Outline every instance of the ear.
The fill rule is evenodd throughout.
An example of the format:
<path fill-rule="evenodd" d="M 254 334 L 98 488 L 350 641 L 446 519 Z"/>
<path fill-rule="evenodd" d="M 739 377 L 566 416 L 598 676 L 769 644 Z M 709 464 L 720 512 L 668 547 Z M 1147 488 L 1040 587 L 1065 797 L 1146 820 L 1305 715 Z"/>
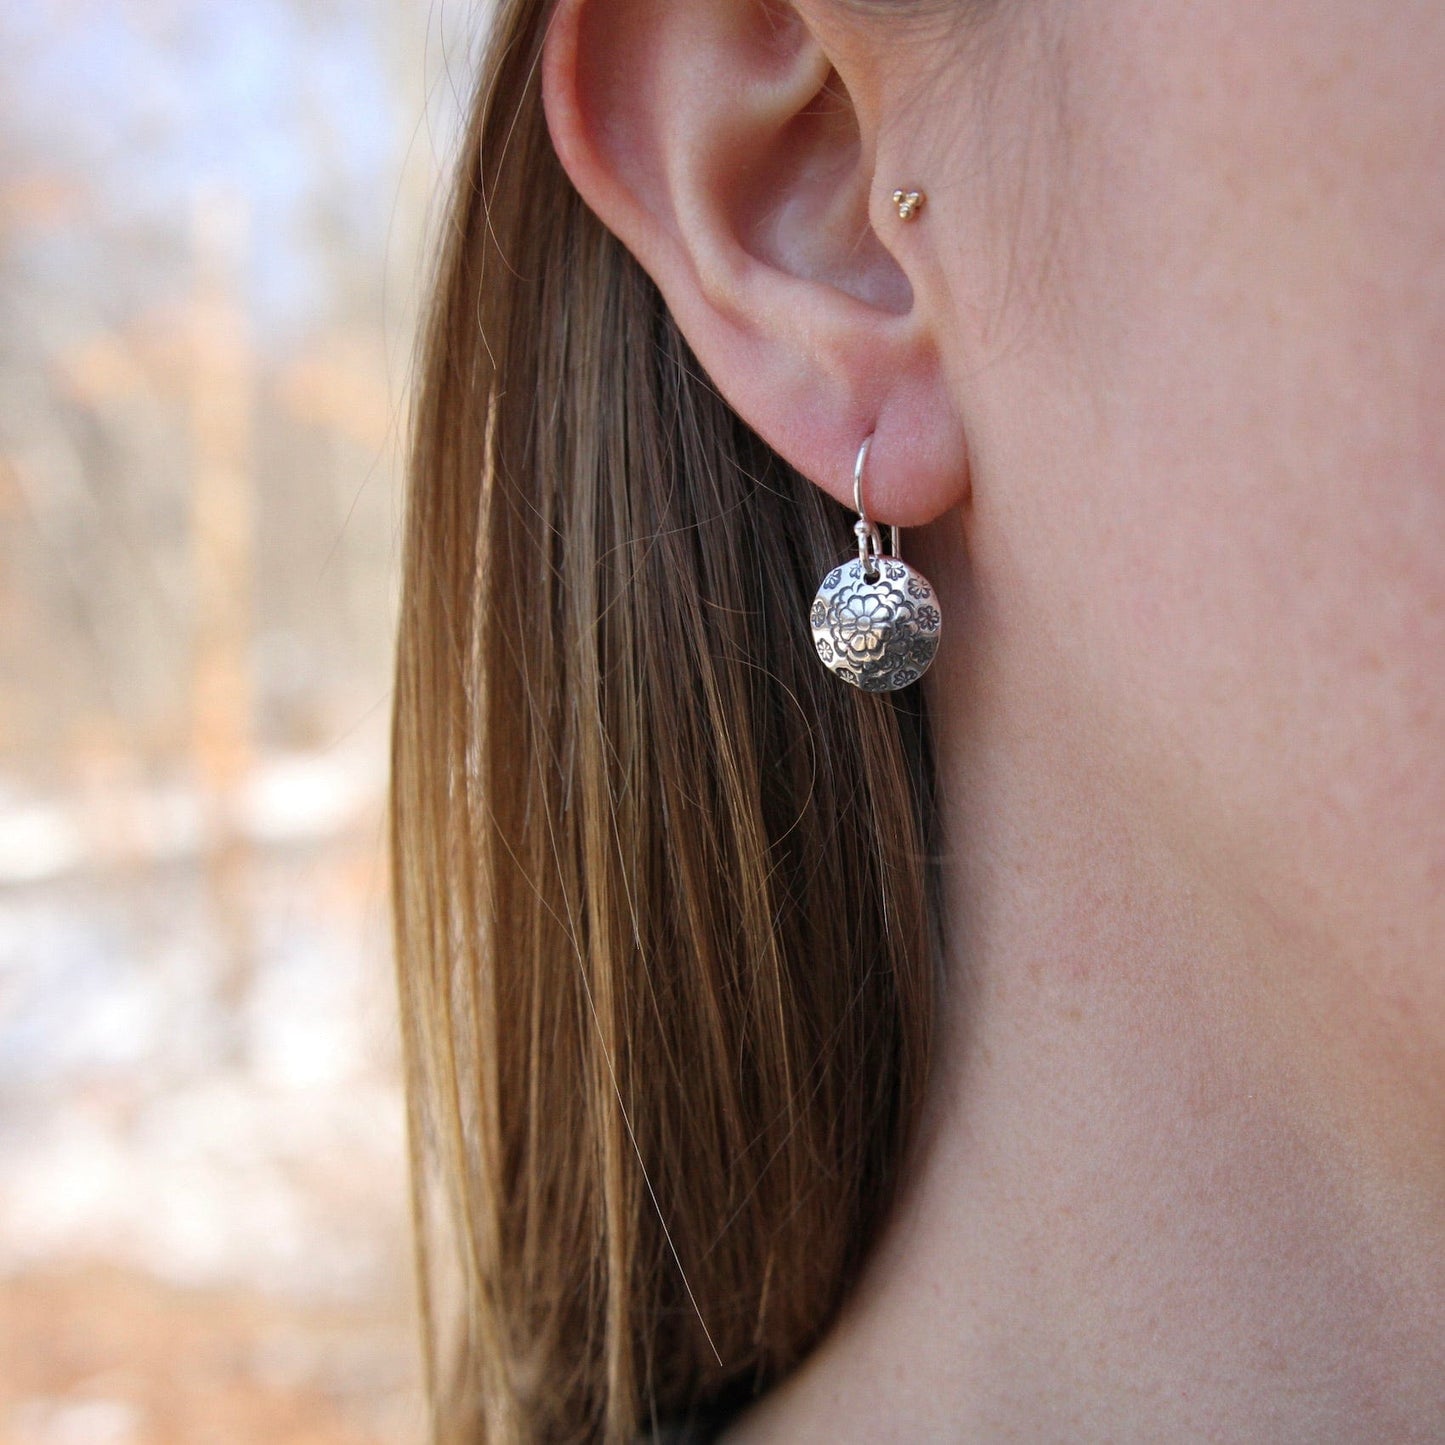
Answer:
<path fill-rule="evenodd" d="M 929 328 L 918 315 L 909 276 L 911 237 L 899 233 L 885 246 L 874 227 L 902 228 L 890 192 L 909 176 L 906 156 L 886 181 L 874 177 L 876 137 L 860 119 L 825 46 L 783 0 L 559 0 L 544 47 L 542 82 L 547 120 L 558 156 L 581 196 L 648 271 L 710 378 L 743 419 L 794 466 L 846 505 L 852 502 L 852 464 L 861 441 L 872 432 L 866 501 L 876 521 L 911 527 L 930 521 L 961 500 L 967 488 L 962 433 Z"/>

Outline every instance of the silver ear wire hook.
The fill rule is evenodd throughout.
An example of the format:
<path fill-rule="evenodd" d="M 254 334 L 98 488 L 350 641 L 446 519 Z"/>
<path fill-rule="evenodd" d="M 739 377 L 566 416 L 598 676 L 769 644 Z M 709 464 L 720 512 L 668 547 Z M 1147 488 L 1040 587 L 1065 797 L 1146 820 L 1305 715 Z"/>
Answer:
<path fill-rule="evenodd" d="M 867 516 L 863 498 L 863 475 L 873 436 L 871 432 L 863 441 L 856 456 L 853 476 L 854 486 L 854 506 L 860 517 L 853 528 L 859 540 L 859 561 L 869 579 L 874 580 L 877 574 L 876 559 L 883 554 L 881 540 L 876 524 Z M 890 556 L 901 560 L 899 528 L 895 525 L 890 525 Z M 870 549 L 874 562 L 869 560 Z"/>

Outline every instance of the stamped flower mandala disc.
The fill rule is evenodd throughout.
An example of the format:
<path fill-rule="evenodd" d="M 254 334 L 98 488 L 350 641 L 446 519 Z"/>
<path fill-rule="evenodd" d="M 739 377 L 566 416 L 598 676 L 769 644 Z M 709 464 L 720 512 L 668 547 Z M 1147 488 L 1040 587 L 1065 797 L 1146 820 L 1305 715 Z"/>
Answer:
<path fill-rule="evenodd" d="M 844 563 L 827 573 L 813 603 L 809 618 L 819 659 L 842 679 L 872 693 L 897 690 L 915 682 L 929 668 L 938 647 L 941 619 L 933 587 L 922 575 L 898 558 L 880 555 L 873 560 L 877 571 L 872 581 L 859 560 Z"/>

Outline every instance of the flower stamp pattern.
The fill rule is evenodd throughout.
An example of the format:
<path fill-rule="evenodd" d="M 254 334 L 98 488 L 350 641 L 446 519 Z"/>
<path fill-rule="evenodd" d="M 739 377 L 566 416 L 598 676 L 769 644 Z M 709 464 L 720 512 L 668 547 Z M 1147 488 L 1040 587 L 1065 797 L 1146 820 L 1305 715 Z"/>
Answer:
<path fill-rule="evenodd" d="M 834 569 L 825 578 L 809 614 L 819 658 L 839 676 L 868 692 L 894 691 L 917 680 L 931 663 L 938 646 L 941 619 L 931 587 L 921 575 L 898 559 L 884 557 L 871 581 L 856 560 Z"/>

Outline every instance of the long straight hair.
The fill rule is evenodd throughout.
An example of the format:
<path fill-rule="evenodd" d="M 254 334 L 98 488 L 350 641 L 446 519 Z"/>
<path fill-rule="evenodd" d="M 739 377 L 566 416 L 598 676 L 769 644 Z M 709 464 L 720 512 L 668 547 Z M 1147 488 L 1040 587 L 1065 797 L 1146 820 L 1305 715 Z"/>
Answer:
<path fill-rule="evenodd" d="M 416 388 L 393 728 L 392 869 L 418 1271 L 433 1440 L 631 1440 L 651 1425 L 763 1389 L 800 1359 L 835 1314 L 886 1211 L 918 1118 L 928 1063 L 938 939 L 930 845 L 934 771 L 920 692 L 867 696 L 832 678 L 813 655 L 806 614 L 819 577 L 847 551 L 853 518 L 770 451 L 723 402 L 694 359 L 649 278 L 581 202 L 555 159 L 542 111 L 537 66 L 549 8 L 543 0 L 499 0 L 445 220 Z"/>

